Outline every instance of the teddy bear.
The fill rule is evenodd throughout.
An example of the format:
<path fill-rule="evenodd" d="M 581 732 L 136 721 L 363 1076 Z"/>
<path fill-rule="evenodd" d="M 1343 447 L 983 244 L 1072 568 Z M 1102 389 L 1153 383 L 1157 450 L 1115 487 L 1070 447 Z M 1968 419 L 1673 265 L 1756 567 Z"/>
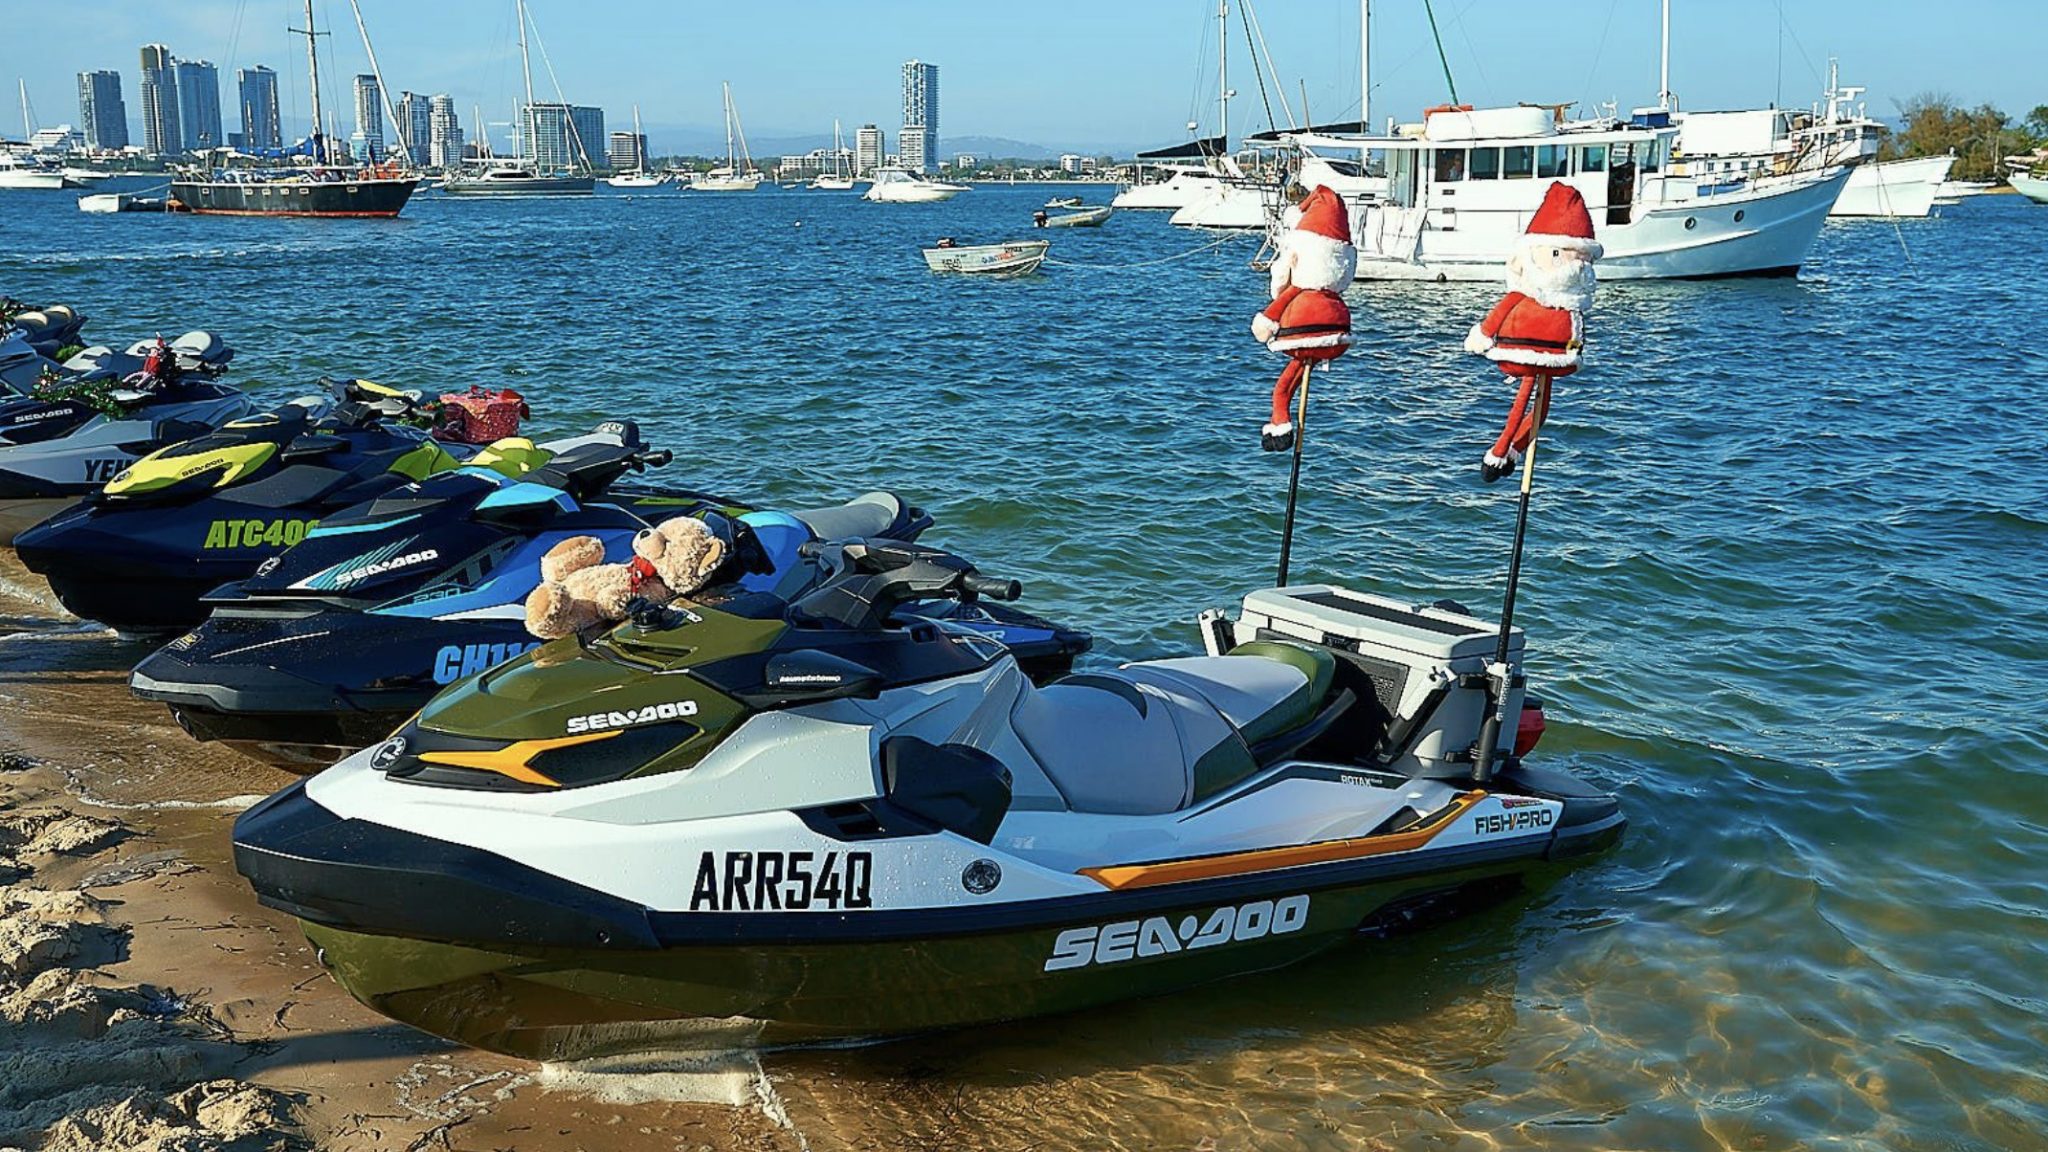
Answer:
<path fill-rule="evenodd" d="M 623 621 L 635 599 L 659 605 L 702 588 L 729 556 L 728 542 L 697 517 L 677 517 L 636 533 L 632 543 L 633 559 L 625 563 L 604 563 L 605 547 L 596 536 L 572 536 L 554 545 L 541 559 L 542 582 L 524 601 L 527 631 L 544 640 L 575 634 L 593 625 Z"/>
<path fill-rule="evenodd" d="M 1317 186 L 1289 216 L 1299 216 L 1279 241 L 1277 253 L 1269 269 L 1271 304 L 1252 319 L 1253 335 L 1270 350 L 1290 357 L 1273 390 L 1270 421 L 1262 428 L 1262 448 L 1280 452 L 1293 447 L 1295 428 L 1289 408 L 1310 363 L 1328 362 L 1343 354 L 1351 342 L 1351 315 L 1341 295 L 1355 278 L 1357 255 L 1350 238 L 1349 215 L 1342 198 L 1326 186 Z"/>
<path fill-rule="evenodd" d="M 1597 282 L 1592 263 L 1602 255 L 1602 246 L 1595 240 L 1591 217 L 1580 193 L 1566 184 L 1553 183 L 1507 262 L 1507 292 L 1489 314 L 1472 327 L 1465 340 L 1466 350 L 1490 358 L 1518 389 L 1504 429 L 1482 460 L 1482 478 L 1490 483 L 1514 470 L 1548 412 L 1549 380 L 1573 374 L 1580 365 L 1584 337 L 1583 316 L 1592 304 Z"/>

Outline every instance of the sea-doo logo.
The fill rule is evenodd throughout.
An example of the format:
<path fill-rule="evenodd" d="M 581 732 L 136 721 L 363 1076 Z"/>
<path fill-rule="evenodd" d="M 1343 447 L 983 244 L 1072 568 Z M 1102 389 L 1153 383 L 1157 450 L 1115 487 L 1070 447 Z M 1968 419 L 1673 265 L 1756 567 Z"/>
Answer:
<path fill-rule="evenodd" d="M 275 520 L 247 519 L 213 520 L 209 525 L 202 547 L 207 550 L 277 546 L 287 547 L 298 544 L 318 522 L 314 520 L 284 519 Z"/>
<path fill-rule="evenodd" d="M 388 771 L 402 759 L 408 749 L 408 741 L 402 736 L 394 736 L 377 747 L 372 754 L 370 764 L 373 769 L 379 771 Z"/>
<path fill-rule="evenodd" d="M 992 859 L 980 858 L 970 863 L 962 872 L 961 881 L 963 888 L 971 894 L 980 895 L 987 894 L 1000 884 L 1002 875 L 1000 865 Z"/>
<path fill-rule="evenodd" d="M 570 734 L 604 731 L 673 720 L 696 715 L 699 709 L 696 701 L 684 700 L 619 711 L 600 712 L 571 718 L 566 722 L 565 731 Z"/>
<path fill-rule="evenodd" d="M 77 408 L 70 406 L 56 408 L 37 412 L 32 412 L 18 415 L 9 420 L 9 424 L 15 426 L 21 426 L 74 414 Z"/>
<path fill-rule="evenodd" d="M 449 684 L 459 679 L 474 675 L 539 647 L 540 641 L 525 643 L 509 643 L 452 645 L 441 648 L 436 655 L 433 671 L 433 681 L 438 684 Z"/>
<path fill-rule="evenodd" d="M 739 851 L 720 853 L 702 852 L 689 904 L 689 911 L 766 911 L 822 909 L 866 909 L 871 907 L 872 854 L 864 851 L 814 853 L 809 851 Z"/>
<path fill-rule="evenodd" d="M 1053 971 L 1155 957 L 1295 932 L 1305 926 L 1311 899 L 1306 895 L 1295 895 L 1276 900 L 1264 900 L 1213 909 L 1204 918 L 1188 912 L 1176 923 L 1162 916 L 1063 930 L 1058 936 L 1043 971 Z"/>
<path fill-rule="evenodd" d="M 429 548 L 387 560 L 371 562 L 344 572 L 335 578 L 336 586 L 352 584 L 374 576 L 438 559 L 439 554 L 437 550 Z"/>
<path fill-rule="evenodd" d="M 1473 833 L 1480 835 L 1495 835 L 1546 828 L 1554 823 L 1556 816 L 1555 809 L 1547 807 L 1518 810 L 1511 812 L 1481 814 L 1473 817 Z"/>

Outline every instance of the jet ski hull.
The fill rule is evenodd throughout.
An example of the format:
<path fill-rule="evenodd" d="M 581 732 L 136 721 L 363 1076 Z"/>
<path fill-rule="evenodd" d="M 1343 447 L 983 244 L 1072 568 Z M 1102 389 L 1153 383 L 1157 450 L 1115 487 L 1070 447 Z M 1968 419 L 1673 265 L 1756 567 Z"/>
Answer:
<path fill-rule="evenodd" d="M 390 1017 L 459 1043 L 533 1060 L 575 1059 L 618 1052 L 853 1040 L 1054 1014 L 1280 968 L 1469 893 L 1497 890 L 1563 849 L 1595 848 L 1621 833 L 1618 812 L 1566 839 L 1548 836 L 1151 888 L 909 911 L 705 915 L 656 911 L 477 849 L 331 813 L 296 785 L 243 816 L 235 830 L 236 863 L 264 903 L 296 915 L 325 967 L 353 996 Z M 871 849 L 884 870 L 888 840 L 846 846 Z M 1029 866 L 992 847 L 987 855 L 1021 871 Z"/>
<path fill-rule="evenodd" d="M 0 499 L 0 545 L 12 546 L 16 538 L 42 522 L 58 514 L 76 502 L 76 495 L 44 498 Z"/>

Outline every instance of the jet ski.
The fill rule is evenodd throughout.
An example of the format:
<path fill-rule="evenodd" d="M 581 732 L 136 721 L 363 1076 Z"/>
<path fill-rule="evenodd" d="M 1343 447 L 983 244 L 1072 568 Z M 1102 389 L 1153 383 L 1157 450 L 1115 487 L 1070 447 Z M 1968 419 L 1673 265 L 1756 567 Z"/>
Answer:
<path fill-rule="evenodd" d="M 130 679 L 136 697 L 166 704 L 183 729 L 200 741 L 219 740 L 265 762 L 296 771 L 316 770 L 381 739 L 443 687 L 540 645 L 525 629 L 523 600 L 539 584 L 540 558 L 565 537 L 587 534 L 601 539 L 612 562 L 630 558 L 632 536 L 661 519 L 710 511 L 765 522 L 748 528 L 775 544 L 771 572 L 748 577 L 758 585 L 812 578 L 793 550 L 810 539 L 867 536 L 913 538 L 931 524 L 930 517 L 883 492 L 834 508 L 770 515 L 713 495 L 614 488 L 625 473 L 669 458 L 644 446 L 634 425 L 620 421 L 565 449 L 520 481 L 470 466 L 442 474 L 327 518 L 252 577 L 205 600 L 212 617 L 138 664 Z M 1065 671 L 1090 639 L 1021 612 L 987 613 L 946 605 L 1048 670 Z"/>
<path fill-rule="evenodd" d="M 141 456 L 161 446 L 197 437 L 249 412 L 252 404 L 240 390 L 217 382 L 234 353 L 216 337 L 194 331 L 169 344 L 160 338 L 139 343 L 123 354 L 104 348 L 88 349 L 67 361 L 53 386 L 29 395 L 0 399 L 0 545 L 11 544 L 15 535 L 110 481 Z"/>
<path fill-rule="evenodd" d="M 406 484 L 457 467 L 478 452 L 472 445 L 441 443 L 404 421 L 424 419 L 424 396 L 360 380 L 326 381 L 323 392 L 223 425 L 218 431 L 151 452 L 79 503 L 20 534 L 13 543 L 26 568 L 43 575 L 66 610 L 126 634 L 182 631 L 205 619 L 201 598 L 224 583 L 249 577 L 264 560 L 299 542 L 322 518 Z M 515 475 L 528 464 L 529 452 L 493 452 L 482 462 Z"/>
<path fill-rule="evenodd" d="M 36 378 L 31 371 L 16 385 L 16 364 L 25 352 L 47 359 L 56 357 L 65 348 L 82 344 L 81 331 L 88 317 L 68 306 L 55 305 L 38 308 L 11 298 L 0 297 L 0 396 L 12 391 L 27 392 Z"/>
<path fill-rule="evenodd" d="M 1418 606 L 1331 585 L 1267 588 L 1245 596 L 1237 614 L 1204 613 L 1204 655 L 1136 662 L 1035 687 L 1011 653 L 968 630 L 903 614 L 917 600 L 1009 600 L 1019 589 L 935 548 L 872 539 L 823 546 L 826 579 L 792 601 L 740 595 L 626 623 L 592 641 L 566 637 L 447 689 L 386 741 L 259 803 L 233 829 L 236 866 L 265 904 L 295 915 L 333 978 L 368 1006 L 422 1030 L 479 1048 L 540 1060 L 684 1046 L 851 1040 L 1065 1011 L 1275 968 L 1456 905 L 1551 861 L 1603 847 L 1626 826 L 1616 798 L 1534 758 L 1543 715 L 1521 686 L 1522 633 L 1512 630 L 1506 696 L 1488 695 L 1495 625 L 1450 607 Z M 1496 702 L 1512 716 L 1487 756 L 1476 750 Z"/>

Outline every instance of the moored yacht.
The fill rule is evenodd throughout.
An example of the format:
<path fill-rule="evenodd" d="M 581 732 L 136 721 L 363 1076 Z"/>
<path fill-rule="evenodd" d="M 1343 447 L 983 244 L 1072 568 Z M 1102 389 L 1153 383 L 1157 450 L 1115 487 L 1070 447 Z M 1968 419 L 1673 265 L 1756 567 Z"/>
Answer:
<path fill-rule="evenodd" d="M 570 173 L 542 173 L 520 160 L 499 160 L 443 179 L 440 188 L 451 195 L 471 197 L 486 196 L 572 196 L 589 195 L 594 191 L 595 177 Z"/>
<path fill-rule="evenodd" d="M 62 169 L 40 163 L 6 152 L 0 152 L 0 189 L 41 190 L 57 190 L 78 185 L 68 179 Z"/>
<path fill-rule="evenodd" d="M 690 186 L 702 191 L 754 191 L 765 178 L 751 158 L 731 95 L 729 83 L 723 85 L 725 120 L 728 149 L 727 163 L 698 176 Z"/>
<path fill-rule="evenodd" d="M 1749 180 L 1727 190 L 1669 170 L 1670 146 L 1678 131 L 1664 111 L 1641 112 L 1629 121 L 1606 119 L 1567 124 L 1549 107 L 1477 109 L 1432 108 L 1422 123 L 1379 138 L 1305 133 L 1289 137 L 1304 148 L 1338 153 L 1383 152 L 1390 186 L 1384 199 L 1368 203 L 1349 197 L 1360 279 L 1499 280 L 1508 254 L 1553 180 L 1575 186 L 1593 211 L 1603 279 L 1695 278 L 1796 273 L 1850 172 L 1844 167 Z"/>
<path fill-rule="evenodd" d="M 932 202 L 948 200 L 969 189 L 962 185 L 926 179 L 900 167 L 884 167 L 874 171 L 872 185 L 863 196 L 864 201 L 903 203 Z"/>

